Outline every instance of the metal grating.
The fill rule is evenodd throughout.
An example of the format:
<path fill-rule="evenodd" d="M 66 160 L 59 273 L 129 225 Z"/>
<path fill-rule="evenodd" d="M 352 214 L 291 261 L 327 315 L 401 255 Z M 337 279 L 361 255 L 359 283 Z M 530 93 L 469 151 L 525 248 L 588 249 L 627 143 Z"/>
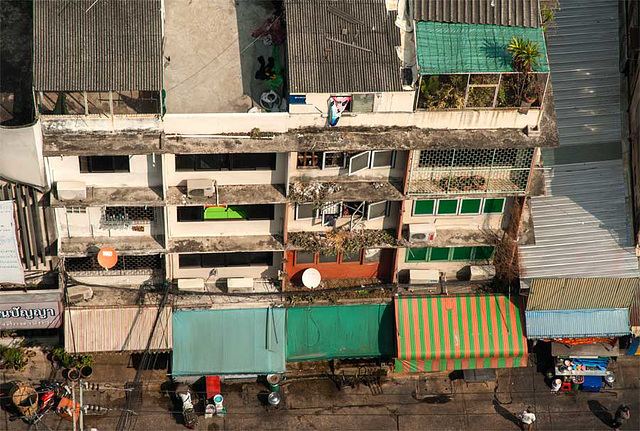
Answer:
<path fill-rule="evenodd" d="M 70 273 L 87 276 L 94 275 L 132 275 L 137 274 L 142 275 L 151 274 L 162 268 L 162 262 L 161 255 L 143 255 L 125 256 L 119 255 L 116 265 L 107 272 L 98 264 L 97 260 L 94 256 L 82 257 L 74 257 L 65 259 L 65 270 Z"/>
<path fill-rule="evenodd" d="M 500 193 L 513 194 L 526 193 L 527 186 L 534 155 L 536 149 L 531 148 L 511 149 L 474 149 L 452 150 L 421 150 L 413 155 L 408 187 L 408 195 L 470 194 L 477 193 Z"/>

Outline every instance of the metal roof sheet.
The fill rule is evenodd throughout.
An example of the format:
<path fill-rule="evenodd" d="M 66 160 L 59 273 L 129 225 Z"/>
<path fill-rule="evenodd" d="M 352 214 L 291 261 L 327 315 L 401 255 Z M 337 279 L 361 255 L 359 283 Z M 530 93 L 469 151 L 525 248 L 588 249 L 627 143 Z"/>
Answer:
<path fill-rule="evenodd" d="M 620 308 L 628 308 L 636 294 L 640 289 L 640 281 L 636 278 L 579 278 L 575 279 L 565 278 L 555 279 L 531 279 L 529 298 L 526 309 L 530 311 L 543 310 L 575 309 Z"/>
<path fill-rule="evenodd" d="M 386 9 L 385 0 L 343 0 L 339 2 L 328 0 L 285 0 L 285 9 L 287 24 L 287 63 L 291 93 L 384 92 L 402 90 L 400 69 L 401 65 L 395 47 L 400 45 L 400 31 L 394 24 L 397 13 Z"/>
<path fill-rule="evenodd" d="M 34 0 L 34 88 L 40 91 L 106 91 L 161 90 L 162 62 L 161 49 L 162 37 L 161 0 Z"/>
<path fill-rule="evenodd" d="M 464 24 L 432 22 L 416 22 L 415 31 L 418 64 L 422 75 L 477 73 L 515 72 L 511 53 L 507 51 L 507 47 L 514 37 L 523 37 L 537 44 L 541 55 L 539 59 L 540 65 L 534 68 L 538 72 L 549 72 L 548 66 L 543 28 L 510 27 L 494 25 Z"/>
<path fill-rule="evenodd" d="M 394 329 L 394 313 L 392 304 L 366 304 L 362 305 L 354 305 L 295 307 L 287 309 L 287 361 L 293 362 L 298 361 L 323 360 L 345 358 L 355 358 L 389 356 L 393 356 L 395 348 Z"/>
<path fill-rule="evenodd" d="M 176 311 L 173 315 L 174 337 L 172 372 L 174 376 L 197 375 L 242 374 L 262 374 L 285 372 L 285 308 L 258 308 L 249 309 Z"/>
<path fill-rule="evenodd" d="M 595 277 L 638 278 L 638 263 L 633 246 L 630 242 L 630 232 L 626 215 L 625 188 L 620 159 L 608 161 L 556 166 L 545 172 L 547 196 L 531 198 L 533 220 L 535 232 L 535 245 L 520 246 L 521 277 L 526 279 L 541 278 L 590 278 Z"/>
<path fill-rule="evenodd" d="M 107 352 L 144 351 L 147 347 L 152 328 L 158 313 L 158 307 L 78 308 L 73 307 L 65 309 L 64 318 L 64 330 L 65 350 L 69 352 L 86 353 Z M 171 307 L 165 307 L 161 314 L 151 345 L 151 350 L 159 351 L 170 350 L 172 346 L 172 324 L 171 319 L 172 311 Z"/>
<path fill-rule="evenodd" d="M 414 20 L 419 21 L 430 21 L 454 23 L 481 24 L 492 24 L 506 26 L 539 27 L 539 0 L 414 0 Z"/>
<path fill-rule="evenodd" d="M 565 338 L 606 337 L 614 337 L 627 335 L 631 333 L 629 319 L 629 313 L 627 308 L 621 309 L 562 310 L 526 311 L 526 321 L 527 339 Z"/>

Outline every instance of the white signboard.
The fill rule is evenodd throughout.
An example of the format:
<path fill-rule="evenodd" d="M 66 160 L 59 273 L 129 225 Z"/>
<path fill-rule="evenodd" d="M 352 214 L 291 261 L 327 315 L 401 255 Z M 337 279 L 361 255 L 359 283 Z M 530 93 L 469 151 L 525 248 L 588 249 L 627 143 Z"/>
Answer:
<path fill-rule="evenodd" d="M 13 201 L 0 201 L 0 283 L 6 283 L 25 284 L 23 267 L 21 262 L 16 235 L 16 230 L 14 218 L 14 210 Z"/>

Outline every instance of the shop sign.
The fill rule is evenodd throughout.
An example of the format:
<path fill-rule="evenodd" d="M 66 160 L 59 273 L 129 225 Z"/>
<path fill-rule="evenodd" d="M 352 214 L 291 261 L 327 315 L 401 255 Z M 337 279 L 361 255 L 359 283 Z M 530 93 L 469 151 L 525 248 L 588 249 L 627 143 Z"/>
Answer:
<path fill-rule="evenodd" d="M 62 309 L 60 301 L 49 301 L 51 302 L 14 303 L 4 304 L 0 305 L 0 330 L 15 330 L 38 329 L 56 328 L 60 327 L 62 320 L 62 316 L 61 311 Z"/>
<path fill-rule="evenodd" d="M 14 211 L 13 201 L 0 201 L 0 283 L 25 284 L 24 273 L 18 249 L 18 245 L 16 235 L 16 230 L 13 211 Z"/>

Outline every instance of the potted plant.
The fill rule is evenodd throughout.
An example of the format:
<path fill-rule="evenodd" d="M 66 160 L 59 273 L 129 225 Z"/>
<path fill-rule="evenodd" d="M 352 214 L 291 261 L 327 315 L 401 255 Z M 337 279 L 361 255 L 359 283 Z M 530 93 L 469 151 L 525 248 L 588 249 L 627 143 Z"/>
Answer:
<path fill-rule="evenodd" d="M 537 99 L 539 90 L 534 73 L 535 68 L 539 67 L 541 54 L 539 47 L 539 43 L 535 43 L 530 40 L 523 37 L 516 37 L 514 36 L 506 49 L 511 52 L 514 69 L 519 72 L 520 81 L 519 86 L 519 98 L 530 104 L 534 103 Z"/>

